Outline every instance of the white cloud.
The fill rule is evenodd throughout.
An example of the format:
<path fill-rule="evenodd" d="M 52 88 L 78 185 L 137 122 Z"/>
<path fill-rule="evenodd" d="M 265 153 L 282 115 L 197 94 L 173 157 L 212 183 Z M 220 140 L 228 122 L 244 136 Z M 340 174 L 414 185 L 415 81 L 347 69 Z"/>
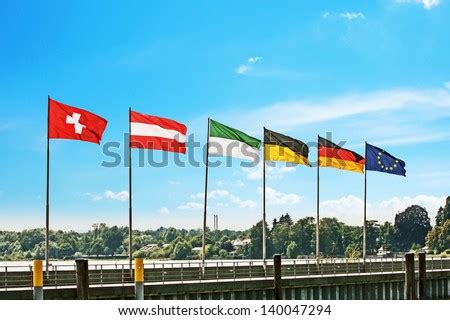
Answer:
<path fill-rule="evenodd" d="M 436 6 L 440 5 L 441 1 L 439 0 L 393 0 L 397 3 L 404 4 L 402 3 L 409 4 L 422 4 L 425 9 L 429 10 Z"/>
<path fill-rule="evenodd" d="M 162 214 L 169 214 L 170 212 L 170 211 L 167 207 L 163 207 L 159 209 L 158 212 Z"/>
<path fill-rule="evenodd" d="M 272 188 L 266 186 L 266 200 L 267 204 L 278 205 L 291 205 L 299 203 L 302 199 L 302 197 L 296 194 L 290 193 L 291 194 L 283 193 Z M 258 188 L 258 192 L 262 195 L 262 188 Z"/>
<path fill-rule="evenodd" d="M 254 57 L 252 57 L 248 58 L 248 63 L 250 63 L 254 64 L 262 60 L 263 58 L 264 57 L 256 56 Z"/>
<path fill-rule="evenodd" d="M 189 202 L 183 205 L 178 206 L 177 208 L 181 210 L 186 210 L 199 209 L 203 208 L 203 204 L 202 203 L 194 202 Z"/>
<path fill-rule="evenodd" d="M 173 180 L 169 180 L 168 183 L 170 185 L 181 185 L 181 182 L 179 181 Z"/>
<path fill-rule="evenodd" d="M 208 193 L 208 200 L 227 200 L 236 205 L 240 208 L 252 208 L 256 207 L 256 202 L 252 200 L 243 200 L 240 198 L 230 193 L 229 191 L 221 189 L 217 189 L 219 190 L 213 190 L 209 192 Z M 193 199 L 203 199 L 204 197 L 204 193 L 198 193 L 190 196 Z"/>
<path fill-rule="evenodd" d="M 450 90 L 450 81 L 444 83 L 444 87 Z"/>
<path fill-rule="evenodd" d="M 235 183 L 238 187 L 243 187 L 246 185 L 241 181 L 243 180 L 238 179 L 240 180 L 236 180 Z"/>
<path fill-rule="evenodd" d="M 286 166 L 275 166 L 274 167 L 275 163 L 266 161 L 266 179 L 282 179 L 285 174 L 292 173 L 296 171 L 296 166 L 284 165 Z M 259 165 L 249 168 L 242 168 L 242 170 L 246 175 L 247 180 L 261 180 L 263 176 L 263 172 L 262 161 L 257 164 Z"/>
<path fill-rule="evenodd" d="M 251 67 L 247 65 L 241 65 L 236 69 L 236 73 L 240 74 L 244 74 L 248 73 L 251 69 Z"/>
<path fill-rule="evenodd" d="M 116 200 L 121 201 L 125 201 L 129 199 L 129 195 L 128 191 L 121 191 L 116 193 L 112 191 L 108 190 L 104 192 L 104 197 L 108 199 Z"/>
<path fill-rule="evenodd" d="M 368 202 L 367 207 L 368 212 L 367 217 L 368 220 L 377 220 L 381 223 L 385 221 L 393 222 L 396 214 L 402 211 L 412 205 L 418 205 L 423 206 L 427 210 L 432 223 L 434 223 L 436 213 L 439 207 L 445 205 L 445 196 L 439 197 L 424 195 L 419 195 L 412 197 L 408 196 L 402 197 L 394 197 L 376 204 Z M 320 213 L 321 217 L 335 217 L 346 223 L 354 225 L 361 225 L 363 217 L 363 207 L 364 203 L 362 199 L 353 195 L 349 195 L 335 200 L 328 200 L 320 203 Z"/>
<path fill-rule="evenodd" d="M 330 11 L 326 11 L 321 14 L 322 19 L 326 19 L 334 17 L 349 20 L 356 20 L 360 19 L 362 20 L 366 18 L 364 14 L 361 12 L 351 12 L 347 11 L 338 13 L 328 12 Z"/>
<path fill-rule="evenodd" d="M 129 195 L 128 191 L 124 191 L 116 192 L 116 193 L 110 190 L 107 190 L 101 194 L 86 193 L 87 196 L 91 198 L 91 200 L 96 201 L 107 199 L 122 201 L 125 201 L 129 199 Z"/>
<path fill-rule="evenodd" d="M 365 15 L 361 12 L 343 12 L 339 14 L 340 17 L 348 20 L 363 19 L 365 19 Z"/>
<path fill-rule="evenodd" d="M 398 140 L 396 144 L 401 144 L 403 140 L 409 143 L 416 143 L 407 137 L 413 132 L 419 137 L 414 140 L 423 140 L 418 142 L 444 140 L 448 139 L 448 130 L 440 130 L 440 126 L 434 126 L 434 120 L 450 117 L 450 90 L 441 88 L 417 89 L 410 89 L 406 88 L 347 94 L 326 99 L 281 101 L 270 105 L 252 109 L 246 107 L 247 112 L 237 111 L 227 111 L 220 116 L 224 121 L 232 119 L 236 127 L 245 127 L 248 133 L 253 134 L 260 132 L 260 125 L 263 124 L 281 132 L 294 131 L 312 124 L 322 123 L 359 116 L 366 116 L 366 120 L 357 122 L 360 125 L 364 124 L 367 136 L 372 142 L 383 139 Z M 352 130 L 356 130 L 352 123 Z M 368 117 L 375 114 L 377 117 Z M 418 123 L 416 119 L 422 119 Z"/>

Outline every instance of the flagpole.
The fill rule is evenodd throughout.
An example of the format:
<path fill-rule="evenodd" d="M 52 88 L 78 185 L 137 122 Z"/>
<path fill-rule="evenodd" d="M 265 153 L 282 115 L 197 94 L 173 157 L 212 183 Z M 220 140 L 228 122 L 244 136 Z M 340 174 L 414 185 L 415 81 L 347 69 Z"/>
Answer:
<path fill-rule="evenodd" d="M 131 108 L 129 108 L 129 143 L 128 141 L 129 149 L 128 153 L 129 175 L 129 251 L 129 269 L 131 274 L 132 272 L 132 168 L 131 147 Z"/>
<path fill-rule="evenodd" d="M 364 171 L 365 171 L 364 186 L 364 212 L 363 231 L 363 262 L 365 262 L 366 257 L 367 233 L 366 235 L 367 229 L 367 169 L 365 166 Z M 365 158 L 367 162 L 367 142 L 365 142 Z"/>
<path fill-rule="evenodd" d="M 50 156 L 49 135 L 49 119 L 50 109 L 49 111 L 50 105 L 50 96 L 48 96 L 47 120 L 47 151 L 46 174 L 46 217 L 45 226 L 46 224 L 45 231 L 45 257 L 46 271 L 48 274 L 49 268 L 49 186 L 50 164 L 50 159 L 49 161 Z"/>
<path fill-rule="evenodd" d="M 267 237 L 266 232 L 266 173 L 265 152 L 264 140 L 265 134 L 265 127 L 263 127 L 264 132 L 263 135 L 263 160 L 262 158 L 263 173 L 263 203 L 262 205 L 263 211 L 262 242 L 262 256 L 264 264 L 265 267 L 265 264 L 267 256 L 266 237 Z"/>
<path fill-rule="evenodd" d="M 319 243 L 320 239 L 319 235 L 320 211 L 320 196 L 319 192 L 320 188 L 320 169 L 319 171 L 320 166 L 319 153 L 319 149 L 320 145 L 319 144 L 319 140 L 320 136 L 318 136 L 317 157 L 317 201 L 316 206 L 317 210 L 316 217 L 316 256 L 317 262 L 319 262 L 320 254 L 320 248 Z"/>
<path fill-rule="evenodd" d="M 208 182 L 208 173 L 209 163 L 208 165 L 209 159 L 209 147 L 210 125 L 210 118 L 208 118 L 207 133 L 207 139 L 205 155 L 205 178 L 204 201 L 204 205 L 203 226 L 202 249 L 202 275 L 206 274 L 205 273 L 205 265 L 206 245 L 206 239 L 207 217 L 207 204 Z"/>

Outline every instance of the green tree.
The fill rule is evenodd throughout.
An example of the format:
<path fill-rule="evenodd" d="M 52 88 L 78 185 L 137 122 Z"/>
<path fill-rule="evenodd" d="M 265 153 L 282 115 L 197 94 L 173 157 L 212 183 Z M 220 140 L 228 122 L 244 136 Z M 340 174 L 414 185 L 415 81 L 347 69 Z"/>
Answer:
<path fill-rule="evenodd" d="M 319 229 L 320 227 L 320 251 L 323 255 L 328 256 L 333 256 L 340 255 L 344 254 L 342 243 L 343 238 L 342 229 L 342 224 L 335 218 L 323 218 L 320 222 Z"/>
<path fill-rule="evenodd" d="M 303 255 L 308 255 L 315 251 L 314 250 L 311 245 L 315 234 L 315 221 L 313 217 L 304 217 L 306 218 L 299 219 L 296 223 L 291 226 L 289 238 L 297 244 L 298 248 L 298 254 Z"/>
<path fill-rule="evenodd" d="M 386 246 L 390 248 L 392 248 L 393 247 L 395 230 L 394 226 L 389 222 L 386 222 L 380 226 L 380 235 L 379 240 L 377 246 L 378 248 L 382 246 Z"/>
<path fill-rule="evenodd" d="M 117 226 L 113 226 L 113 227 L 106 229 L 103 234 L 104 246 L 109 249 L 104 253 L 111 255 L 113 255 L 122 244 L 124 238 Z"/>
<path fill-rule="evenodd" d="M 402 212 L 396 214 L 394 228 L 395 226 L 395 245 L 397 250 L 404 251 L 409 250 L 414 243 L 424 246 L 426 236 L 431 229 L 430 220 L 426 209 L 418 205 L 414 205 L 407 208 Z"/>
<path fill-rule="evenodd" d="M 169 243 L 173 241 L 173 240 L 177 238 L 178 234 L 178 232 L 175 228 L 171 227 L 169 228 L 168 228 L 164 234 L 164 239 L 165 243 Z"/>
<path fill-rule="evenodd" d="M 185 259 L 192 254 L 191 253 L 192 248 L 188 242 L 184 241 L 179 241 L 175 246 L 173 252 L 171 256 L 172 259 L 179 260 Z"/>
<path fill-rule="evenodd" d="M 298 251 L 298 246 L 295 241 L 291 241 L 288 245 L 286 250 L 286 254 L 289 259 L 293 259 L 297 257 Z"/>
<path fill-rule="evenodd" d="M 272 231 L 271 235 L 274 253 L 283 254 L 286 252 L 286 249 L 289 242 L 289 236 L 290 226 L 286 223 L 278 223 Z"/>
<path fill-rule="evenodd" d="M 448 196 L 446 200 L 446 203 L 444 207 L 440 207 L 438 210 L 436 217 L 436 226 L 442 226 L 449 218 L 450 220 L 450 196 Z"/>
<path fill-rule="evenodd" d="M 429 248 L 434 250 L 438 253 L 444 252 L 445 250 L 450 248 L 450 219 L 448 219 L 441 225 L 436 225 L 428 234 L 426 239 L 426 243 Z"/>

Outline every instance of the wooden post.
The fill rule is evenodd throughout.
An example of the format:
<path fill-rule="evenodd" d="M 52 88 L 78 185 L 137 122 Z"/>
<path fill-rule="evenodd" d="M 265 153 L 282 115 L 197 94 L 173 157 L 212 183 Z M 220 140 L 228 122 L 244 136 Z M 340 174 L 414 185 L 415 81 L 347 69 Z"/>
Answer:
<path fill-rule="evenodd" d="M 422 253 L 419 253 L 419 297 L 420 300 L 425 300 L 426 298 L 426 255 L 424 252 L 420 252 Z"/>
<path fill-rule="evenodd" d="M 408 253 L 406 254 L 405 255 L 405 299 L 408 300 L 414 300 L 416 299 L 415 280 L 414 259 L 414 253 Z"/>
<path fill-rule="evenodd" d="M 274 299 L 277 300 L 282 300 L 282 296 L 281 277 L 281 255 L 277 254 L 273 256 L 274 262 Z"/>
<path fill-rule="evenodd" d="M 143 258 L 135 258 L 135 290 L 136 300 L 144 300 L 144 269 Z"/>
<path fill-rule="evenodd" d="M 33 265 L 33 299 L 36 300 L 43 300 L 43 265 L 42 260 L 34 260 Z"/>
<path fill-rule="evenodd" d="M 86 259 L 77 259 L 76 262 L 77 292 L 77 296 L 78 300 L 88 300 L 89 298 L 89 281 L 88 260 Z"/>

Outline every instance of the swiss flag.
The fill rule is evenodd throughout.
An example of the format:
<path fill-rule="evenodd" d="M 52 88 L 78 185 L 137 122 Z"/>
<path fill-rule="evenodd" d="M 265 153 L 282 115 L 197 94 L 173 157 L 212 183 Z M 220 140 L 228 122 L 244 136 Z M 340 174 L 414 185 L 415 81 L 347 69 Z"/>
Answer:
<path fill-rule="evenodd" d="M 80 140 L 99 144 L 107 124 L 107 120 L 88 111 L 70 106 L 64 104 L 49 98 L 49 104 L 48 135 L 49 139 L 65 139 Z"/>

